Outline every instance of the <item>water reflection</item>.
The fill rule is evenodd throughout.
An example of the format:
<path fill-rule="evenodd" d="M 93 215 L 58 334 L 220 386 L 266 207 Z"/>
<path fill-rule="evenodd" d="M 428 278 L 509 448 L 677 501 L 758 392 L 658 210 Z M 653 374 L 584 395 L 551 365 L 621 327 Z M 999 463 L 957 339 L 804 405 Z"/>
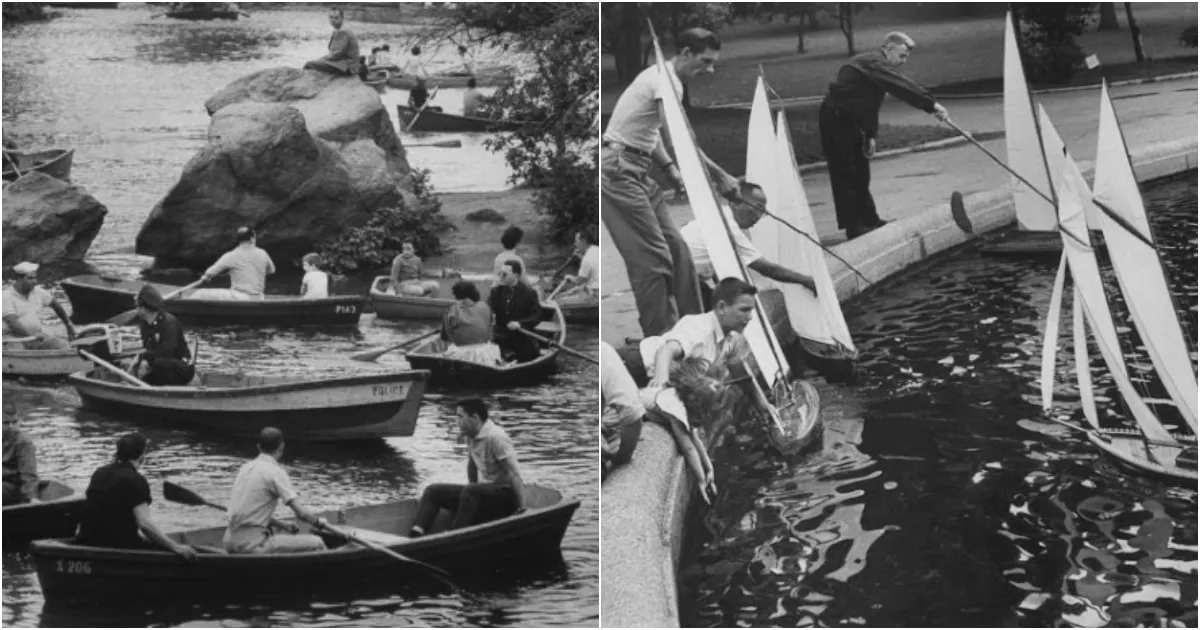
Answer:
<path fill-rule="evenodd" d="M 857 302 L 848 315 L 868 378 L 861 389 L 823 389 L 823 405 L 837 410 L 827 420 L 824 451 L 793 462 L 772 452 L 759 428 L 745 427 L 716 448 L 713 457 L 724 479 L 721 501 L 694 522 L 683 565 L 681 605 L 684 625 L 712 626 L 998 626 L 1095 626 L 1194 627 L 1197 622 L 1197 491 L 1161 484 L 1121 469 L 1075 433 L 1041 420 L 1038 380 L 1042 328 L 1055 270 L 1054 264 L 984 258 L 970 246 Z M 1145 195 L 1189 339 L 1196 339 L 1196 181 L 1194 172 L 1147 188 Z M 1066 419 L 1079 415 L 1079 397 L 1070 364 L 1062 362 L 1055 388 L 1056 412 Z M 1119 397 L 1101 361 L 1092 364 L 1098 402 L 1115 422 Z M 1120 328 L 1135 377 L 1156 387 L 1140 342 L 1128 327 Z M 1113 299 L 1113 312 L 1123 317 L 1124 305 Z"/>

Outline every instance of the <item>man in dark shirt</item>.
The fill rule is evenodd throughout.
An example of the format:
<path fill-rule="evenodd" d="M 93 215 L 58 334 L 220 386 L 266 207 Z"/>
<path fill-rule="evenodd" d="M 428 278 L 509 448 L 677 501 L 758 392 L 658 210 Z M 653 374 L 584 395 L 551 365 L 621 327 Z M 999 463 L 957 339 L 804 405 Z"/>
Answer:
<path fill-rule="evenodd" d="M 503 262 L 499 275 L 499 285 L 492 289 L 488 302 L 495 318 L 493 338 L 507 359 L 511 354 L 519 362 L 526 362 L 537 358 L 539 354 L 538 344 L 536 340 L 517 331 L 521 328 L 532 331 L 542 319 L 542 308 L 536 291 L 520 280 L 523 270 L 521 263 L 513 259 Z"/>
<path fill-rule="evenodd" d="M 140 378 L 149 385 L 187 385 L 195 375 L 194 367 L 190 362 L 190 354 L 182 326 L 176 317 L 163 310 L 164 301 L 160 293 L 152 286 L 148 284 L 143 286 L 137 297 L 138 324 L 144 349 L 134 364 L 145 362 L 146 366 Z"/>
<path fill-rule="evenodd" d="M 933 115 L 942 121 L 948 120 L 948 113 L 929 92 L 900 73 L 898 69 L 906 63 L 915 44 L 906 34 L 892 31 L 879 49 L 857 55 L 841 68 L 820 108 L 819 119 L 822 147 L 827 160 L 839 228 L 845 230 L 850 240 L 885 224 L 878 215 L 869 189 L 870 173 L 869 161 L 875 154 L 879 112 L 885 92 Z"/>
<path fill-rule="evenodd" d="M 150 519 L 149 508 L 152 499 L 148 483 L 138 470 L 142 463 L 146 449 L 146 438 L 136 432 L 118 438 L 115 462 L 101 467 L 94 472 L 86 492 L 86 500 L 76 539 L 82 545 L 134 549 L 151 548 L 138 532 L 143 532 L 159 546 L 190 560 L 196 556 L 194 550 L 167 537 Z"/>

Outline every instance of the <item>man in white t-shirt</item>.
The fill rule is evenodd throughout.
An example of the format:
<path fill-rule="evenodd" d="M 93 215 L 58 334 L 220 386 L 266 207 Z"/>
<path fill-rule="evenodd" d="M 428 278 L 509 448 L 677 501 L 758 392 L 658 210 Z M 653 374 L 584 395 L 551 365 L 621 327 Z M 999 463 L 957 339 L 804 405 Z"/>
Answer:
<path fill-rule="evenodd" d="M 26 338 L 33 337 L 21 345 L 26 349 L 65 349 L 70 347 L 69 340 L 75 338 L 75 329 L 62 305 L 45 289 L 37 285 L 37 273 L 39 265 L 29 262 L 22 262 L 12 268 L 17 277 L 14 283 L 2 292 L 4 332 L 5 337 Z M 41 312 L 44 307 L 50 307 L 64 324 L 67 331 L 68 341 L 52 335 L 44 330 L 41 321 Z"/>
<path fill-rule="evenodd" d="M 816 294 L 815 284 L 811 276 L 795 271 L 764 258 L 745 232 L 756 224 L 764 215 L 766 198 L 760 187 L 752 183 L 740 182 L 740 197 L 731 200 L 730 205 L 722 207 L 728 221 L 736 224 L 739 229 L 732 233 L 738 256 L 744 265 L 770 279 L 785 283 L 800 284 Z M 681 233 L 690 250 L 701 284 L 701 289 L 706 307 L 711 307 L 711 286 L 715 285 L 717 274 L 712 263 L 699 221 L 693 220 L 681 228 Z"/>
<path fill-rule="evenodd" d="M 275 273 L 276 268 L 266 251 L 256 246 L 256 233 L 251 227 L 240 227 L 237 232 L 237 247 L 223 255 L 202 276 L 200 283 L 208 283 L 219 274 L 228 271 L 231 278 L 231 289 L 199 289 L 186 296 L 191 299 L 224 300 L 263 300 L 266 276 Z"/>
<path fill-rule="evenodd" d="M 680 190 L 682 183 L 680 172 L 664 146 L 660 130 L 664 122 L 661 100 L 670 95 L 659 94 L 660 76 L 656 65 L 642 71 L 618 99 L 603 137 L 601 165 L 602 219 L 626 265 L 639 314 L 639 320 L 644 336 L 660 335 L 670 329 L 681 316 L 702 312 L 700 292 L 689 251 L 668 213 L 663 193 L 648 173 L 652 165 L 660 166 Z M 712 32 L 698 28 L 685 30 L 679 37 L 680 53 L 667 64 L 669 79 L 677 93 L 682 93 L 682 84 L 698 74 L 710 72 L 719 56 L 720 42 Z M 723 194 L 736 190 L 736 180 L 701 153 L 719 192 Z"/>
<path fill-rule="evenodd" d="M 560 300 L 570 301 L 593 300 L 598 298 L 600 286 L 600 251 L 598 244 L 597 226 L 587 224 L 576 233 L 576 251 L 582 252 L 581 259 L 577 274 L 567 276 L 564 281 L 573 286 L 568 290 L 562 291 L 558 296 Z"/>

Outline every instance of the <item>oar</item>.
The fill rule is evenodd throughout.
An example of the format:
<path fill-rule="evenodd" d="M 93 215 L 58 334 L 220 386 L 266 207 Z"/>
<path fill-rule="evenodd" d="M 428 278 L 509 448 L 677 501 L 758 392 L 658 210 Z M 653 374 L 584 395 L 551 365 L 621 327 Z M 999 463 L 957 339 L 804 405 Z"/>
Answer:
<path fill-rule="evenodd" d="M 354 360 L 368 362 L 373 362 L 385 354 L 414 344 L 434 336 L 440 334 L 440 329 L 438 329 L 396 345 L 380 349 L 372 350 L 352 355 L 349 357 Z"/>
<path fill-rule="evenodd" d="M 564 279 L 544 301 L 552 301 L 555 296 L 564 288 L 568 280 Z"/>
<path fill-rule="evenodd" d="M 523 334 L 539 341 L 558 348 L 571 355 L 586 361 L 599 365 L 599 361 L 595 358 L 589 356 L 567 347 L 555 341 L 522 328 L 517 328 L 517 331 Z"/>
<path fill-rule="evenodd" d="M 457 590 L 458 586 L 446 578 L 449 574 L 443 569 L 396 552 L 381 545 L 367 541 L 347 531 L 329 525 L 324 527 L 329 532 L 368 548 L 375 550 L 390 556 L 400 561 L 415 564 L 431 571 L 436 578 Z M 228 511 L 226 507 L 206 499 L 197 493 L 191 490 L 169 481 L 163 481 L 163 496 L 168 501 L 193 506 L 206 506 L 223 511 Z"/>
<path fill-rule="evenodd" d="M 135 386 L 143 388 L 150 388 L 150 385 L 110 363 L 100 358 L 86 350 L 80 349 L 78 351 L 81 356 L 98 364 L 113 372 L 121 379 Z"/>
<path fill-rule="evenodd" d="M 193 289 L 197 288 L 206 283 L 205 279 L 202 279 L 169 293 L 163 297 L 163 301 L 165 302 Z"/>
<path fill-rule="evenodd" d="M 34 336 L 26 336 L 22 337 L 10 338 L 5 338 L 2 340 L 4 344 L 11 343 L 24 343 L 38 339 Z"/>
<path fill-rule="evenodd" d="M 424 104 L 418 110 L 416 114 L 405 129 L 406 134 L 411 130 L 421 115 L 426 109 L 434 98 L 438 91 L 440 86 L 435 85 L 433 90 L 429 94 Z"/>
<path fill-rule="evenodd" d="M 418 147 L 452 148 L 462 148 L 462 140 L 446 140 L 444 141 L 438 141 L 427 143 L 416 143 L 403 145 L 407 148 Z"/>
<path fill-rule="evenodd" d="M 561 273 L 573 262 L 578 258 L 579 258 L 579 254 L 577 252 L 573 252 L 571 256 L 552 274 L 551 278 L 557 277 Z"/>

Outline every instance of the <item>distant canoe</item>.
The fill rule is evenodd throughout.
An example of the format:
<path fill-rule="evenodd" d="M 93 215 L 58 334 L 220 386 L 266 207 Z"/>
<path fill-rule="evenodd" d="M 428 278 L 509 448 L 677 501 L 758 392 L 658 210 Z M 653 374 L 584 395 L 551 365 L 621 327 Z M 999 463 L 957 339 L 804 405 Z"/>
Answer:
<path fill-rule="evenodd" d="M 391 74 L 386 70 L 374 70 L 368 72 L 367 77 L 362 81 L 367 85 L 371 86 L 381 93 L 387 91 L 387 80 Z"/>
<path fill-rule="evenodd" d="M 473 132 L 496 132 L 513 131 L 526 124 L 519 121 L 507 121 L 461 116 L 425 110 L 417 117 L 417 110 L 404 105 L 398 105 L 397 110 L 402 129 L 409 131 L 462 133 Z M 411 122 L 416 118 L 416 123 Z"/>
<path fill-rule="evenodd" d="M 201 21 L 218 20 L 231 20 L 235 21 L 239 19 L 240 11 L 233 11 L 210 6 L 197 6 L 177 11 L 169 11 L 165 13 L 165 17 L 175 19 Z"/>
<path fill-rule="evenodd" d="M 13 150 L 5 150 L 3 164 L 2 176 L 4 181 L 12 181 L 18 178 L 18 171 L 22 176 L 34 170 L 69 183 L 73 161 L 74 149 L 49 149 L 44 151 L 28 152 Z M 16 165 L 15 170 L 13 166 L 14 161 Z"/>
<path fill-rule="evenodd" d="M 186 562 L 166 551 L 113 549 L 79 545 L 68 539 L 38 541 L 31 547 L 41 589 L 48 602 L 72 601 L 107 602 L 123 607 L 127 602 L 168 601 L 175 605 L 234 600 L 259 602 L 272 596 L 294 597 L 298 593 L 362 593 L 399 587 L 407 583 L 431 583 L 427 570 L 364 547 L 326 537 L 327 544 L 340 545 L 324 551 L 272 555 L 268 554 L 230 555 L 223 551 L 224 526 L 168 534 L 175 540 L 196 547 L 200 552 L 193 562 Z M 561 542 L 580 501 L 568 500 L 555 490 L 527 483 L 525 512 L 465 528 L 448 530 L 446 511 L 428 534 L 419 538 L 406 538 L 419 506 L 418 498 L 319 514 L 336 526 L 351 529 L 357 535 L 406 556 L 455 572 L 477 572 L 486 567 L 561 560 Z M 298 524 L 305 533 L 316 533 L 307 524 Z"/>
<path fill-rule="evenodd" d="M 503 366 L 491 366 L 448 358 L 444 354 L 447 344 L 439 338 L 420 346 L 407 354 L 408 363 L 415 369 L 429 370 L 431 383 L 440 385 L 474 388 L 525 385 L 538 382 L 546 378 L 556 370 L 556 359 L 560 349 L 553 347 L 543 348 L 539 357 L 531 361 Z M 566 324 L 560 309 L 554 303 L 543 303 L 543 321 L 534 332 L 562 344 L 566 337 Z"/>
<path fill-rule="evenodd" d="M 464 72 L 438 74 L 425 77 L 426 88 L 432 90 L 435 86 L 443 89 L 458 88 L 465 88 L 472 77 L 476 80 L 476 87 L 498 87 L 512 82 L 515 76 L 515 70 L 512 66 L 502 65 L 479 67 L 474 75 L 469 75 Z M 399 74 L 388 79 L 388 86 L 397 89 L 411 90 L 417 86 L 418 77 L 414 75 Z"/>
<path fill-rule="evenodd" d="M 182 322 L 196 325 L 323 326 L 356 326 L 366 298 L 360 295 L 340 295 L 314 299 L 297 296 L 268 295 L 260 300 L 231 301 L 221 300 L 200 300 L 183 297 L 172 298 L 166 302 L 166 310 L 179 318 Z M 145 282 L 106 279 L 96 275 L 81 275 L 62 280 L 61 285 L 71 302 L 75 320 L 81 322 L 103 321 L 134 308 L 134 298 Z M 164 296 L 181 287 L 152 283 Z"/>
<path fill-rule="evenodd" d="M 3 515 L 3 539 L 5 544 L 23 544 L 37 539 L 73 536 L 80 517 L 85 499 L 84 495 L 59 482 L 51 480 L 40 480 L 38 486 L 40 503 L 26 503 L 6 506 L 2 507 Z"/>
<path fill-rule="evenodd" d="M 84 406 L 120 418 L 134 417 L 203 427 L 230 435 L 253 436 L 268 425 L 281 429 L 289 440 L 320 441 L 354 440 L 412 436 L 429 374 L 420 370 L 305 380 L 289 376 L 256 376 L 215 372 L 201 373 L 199 386 L 137 387 L 115 379 L 102 368 L 90 372 L 71 374 L 69 380 L 81 397 Z"/>

